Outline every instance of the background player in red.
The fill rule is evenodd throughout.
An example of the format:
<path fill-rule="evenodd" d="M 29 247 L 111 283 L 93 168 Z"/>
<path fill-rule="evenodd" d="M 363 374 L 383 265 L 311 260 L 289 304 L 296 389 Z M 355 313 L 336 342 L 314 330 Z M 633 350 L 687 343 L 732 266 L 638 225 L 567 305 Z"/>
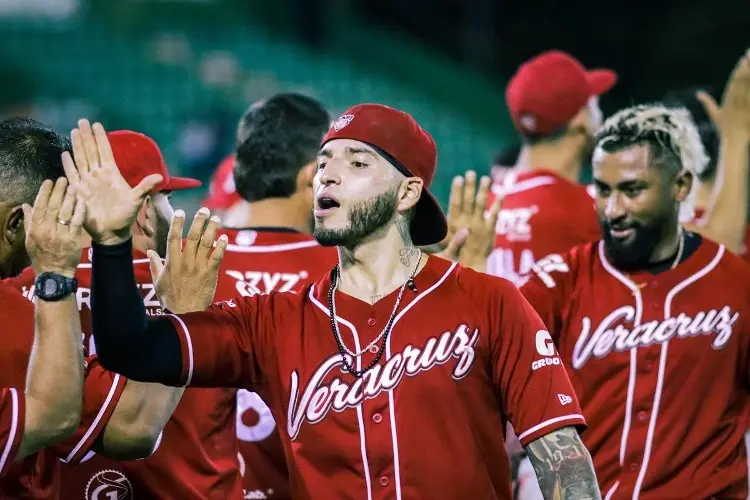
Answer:
<path fill-rule="evenodd" d="M 231 154 L 222 161 L 212 175 L 209 186 L 209 192 L 203 203 L 205 207 L 212 211 L 212 213 L 220 217 L 225 224 L 229 224 L 233 227 L 240 227 L 245 225 L 245 221 L 249 214 L 248 203 L 240 197 L 237 192 L 234 177 L 235 155 Z"/>
<path fill-rule="evenodd" d="M 706 161 L 698 133 L 685 116 L 660 106 L 639 106 L 622 110 L 607 120 L 598 135 L 593 165 L 597 208 L 602 228 L 602 240 L 573 248 L 568 254 L 547 256 L 535 265 L 535 276 L 521 289 L 547 325 L 568 369 L 590 426 L 582 437 L 592 453 L 604 498 L 674 499 L 679 498 L 747 499 L 748 492 L 747 457 L 743 440 L 747 420 L 745 414 L 750 382 L 750 269 L 723 246 L 681 228 L 679 216 L 690 193 L 693 173 Z"/>
<path fill-rule="evenodd" d="M 352 107 L 330 128 L 318 157 L 318 172 L 315 178 L 315 239 L 322 243 L 339 246 L 340 264 L 301 293 L 274 292 L 224 301 L 203 312 L 147 320 L 135 288 L 106 287 L 107 280 L 132 281 L 128 227 L 144 193 L 128 188 L 113 165 L 82 175 L 69 171 L 86 199 L 88 227 L 94 239 L 94 322 L 103 321 L 93 332 L 106 363 L 133 376 L 172 384 L 227 385 L 253 388 L 269 403 L 282 429 L 294 497 L 357 498 L 507 498 L 510 494 L 509 469 L 502 436 L 506 417 L 520 430 L 521 443 L 534 451 L 546 497 L 600 498 L 588 455 L 573 426 L 584 424 L 574 394 L 552 344 L 538 317 L 511 284 L 421 253 L 415 246 L 439 243 L 447 232 L 445 216 L 427 190 L 436 170 L 436 146 L 430 137 L 409 115 L 386 106 L 369 104 Z M 179 249 L 182 218 L 176 216 L 163 274 L 165 305 L 179 295 L 211 297 L 214 283 L 191 280 L 190 268 L 208 265 L 218 268 L 216 253 L 223 251 L 223 236 L 212 254 L 212 224 L 202 235 L 206 214 L 199 213 L 187 237 L 193 248 Z M 146 338 L 157 343 L 147 350 L 136 347 Z M 117 212 L 104 208 L 117 199 Z"/>
<path fill-rule="evenodd" d="M 94 356 L 88 358 L 85 366 L 83 409 L 78 429 L 69 439 L 15 465 L 0 485 L 0 496 L 10 498 L 56 498 L 60 491 L 58 481 L 60 460 L 71 465 L 78 463 L 93 448 L 115 457 L 126 459 L 140 458 L 151 453 L 156 445 L 159 434 L 179 398 L 181 390 L 130 381 L 119 375 L 103 370 Z M 12 276 L 20 272 L 29 262 L 29 255 L 24 245 L 25 233 L 22 224 L 22 204 L 30 199 L 46 179 L 55 178 L 63 172 L 61 154 L 72 149 L 68 140 L 48 127 L 29 119 L 10 119 L 0 123 L 0 172 L 13 182 L 2 182 L 0 213 L 4 225 L 3 237 L 0 241 L 0 269 Z M 12 335 L 4 336 L 0 357 L 0 385 L 23 387 L 28 360 L 32 350 L 34 326 L 33 305 L 27 301 L 26 305 L 13 308 Z M 3 283 L 20 289 L 25 278 L 30 277 L 28 298 L 33 298 L 33 274 L 27 271 L 15 280 L 7 280 Z M 89 304 L 88 290 L 79 287 L 75 295 L 78 308 Z"/>
<path fill-rule="evenodd" d="M 32 316 L 36 324 L 24 389 L 14 388 L 0 388 L 0 478 L 4 477 L 14 462 L 67 438 L 76 431 L 81 415 L 84 364 L 80 344 L 80 326 L 73 287 L 37 303 Z M 82 200 L 77 202 L 74 189 L 69 188 L 65 177 L 54 183 L 48 180 L 42 185 L 32 208 L 27 205 L 23 205 L 25 244 L 33 268 L 40 281 L 72 278 L 80 256 L 80 242 L 85 209 Z M 16 315 L 25 313 L 32 306 L 15 289 L 0 283 L 0 319 L 8 335 L 15 335 Z"/>
<path fill-rule="evenodd" d="M 147 427 L 139 432 L 147 436 L 163 431 L 158 449 L 146 459 L 117 461 L 97 454 L 78 466 L 62 468 L 62 489 L 72 496 L 89 498 L 93 489 L 97 489 L 100 495 L 124 491 L 117 488 L 125 484 L 133 498 L 210 498 L 213 494 L 226 498 L 242 498 L 235 433 L 235 390 L 188 390 L 183 394 L 157 384 L 130 383 L 149 387 L 153 401 L 173 401 L 172 408 L 180 401 L 166 425 L 153 420 L 139 423 Z M 155 294 L 146 251 L 165 257 L 169 223 L 174 212 L 169 200 L 170 192 L 201 186 L 198 180 L 170 176 L 158 145 L 150 138 L 134 131 L 115 131 L 108 134 L 113 154 L 127 182 L 134 187 L 150 175 L 160 175 L 162 180 L 144 202 L 132 227 L 134 246 L 132 260 L 137 284 L 149 315 L 156 316 L 166 313 Z M 91 269 L 91 248 L 86 248 L 76 275 L 80 284 L 80 305 L 85 344 L 95 351 L 90 313 Z M 83 165 L 85 154 L 80 135 L 73 134 L 73 147 L 78 163 Z M 92 133 L 87 123 L 82 123 L 81 132 Z M 111 486 L 114 480 L 119 481 L 119 486 Z M 137 422 L 136 415 L 130 415 Z"/>
<path fill-rule="evenodd" d="M 583 166 L 589 162 L 594 135 L 603 120 L 597 97 L 609 90 L 616 82 L 616 74 L 610 70 L 587 70 L 574 57 L 559 51 L 548 51 L 523 64 L 509 82 L 506 91 L 506 100 L 511 116 L 523 142 L 517 165 L 504 179 L 502 184 L 496 183 L 493 190 L 505 195 L 498 221 L 496 247 L 488 262 L 488 273 L 511 280 L 518 285 L 530 271 L 535 260 L 550 253 L 563 251 L 577 244 L 598 238 L 599 230 L 590 193 L 578 182 Z M 456 177 L 454 184 L 461 181 Z"/>

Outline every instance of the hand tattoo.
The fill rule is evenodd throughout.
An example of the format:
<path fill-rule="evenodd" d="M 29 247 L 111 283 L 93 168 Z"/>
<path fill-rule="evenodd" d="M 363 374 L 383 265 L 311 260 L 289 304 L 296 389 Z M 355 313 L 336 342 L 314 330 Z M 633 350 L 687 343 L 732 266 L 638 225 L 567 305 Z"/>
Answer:
<path fill-rule="evenodd" d="M 534 468 L 539 484 L 545 500 L 601 500 L 601 495 L 589 453 L 581 441 L 576 430 L 572 427 L 566 427 L 552 432 L 527 445 L 526 450 Z"/>

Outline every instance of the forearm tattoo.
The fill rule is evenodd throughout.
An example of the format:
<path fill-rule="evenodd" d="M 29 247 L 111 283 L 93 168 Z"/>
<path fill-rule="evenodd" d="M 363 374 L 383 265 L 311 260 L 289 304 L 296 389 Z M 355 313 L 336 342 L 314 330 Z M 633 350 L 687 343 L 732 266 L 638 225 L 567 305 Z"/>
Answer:
<path fill-rule="evenodd" d="M 526 450 L 536 473 L 540 488 L 545 500 L 600 500 L 601 496 L 590 455 L 580 439 L 576 430 L 572 427 L 566 427 L 552 432 L 527 445 Z"/>

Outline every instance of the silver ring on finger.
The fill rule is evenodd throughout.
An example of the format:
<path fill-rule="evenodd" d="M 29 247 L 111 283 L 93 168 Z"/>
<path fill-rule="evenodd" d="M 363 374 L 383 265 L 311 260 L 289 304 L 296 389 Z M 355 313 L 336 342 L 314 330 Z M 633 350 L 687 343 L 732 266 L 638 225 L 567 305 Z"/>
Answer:
<path fill-rule="evenodd" d="M 70 223 L 69 221 L 65 221 L 61 219 L 58 219 L 57 222 L 62 225 L 68 226 Z"/>

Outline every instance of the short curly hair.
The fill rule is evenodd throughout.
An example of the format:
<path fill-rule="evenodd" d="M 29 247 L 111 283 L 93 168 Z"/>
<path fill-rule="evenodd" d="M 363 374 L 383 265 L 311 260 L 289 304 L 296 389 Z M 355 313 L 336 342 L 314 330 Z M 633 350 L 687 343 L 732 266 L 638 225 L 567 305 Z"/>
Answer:
<path fill-rule="evenodd" d="M 648 145 L 651 155 L 651 163 L 679 172 L 686 170 L 695 175 L 700 175 L 707 167 L 709 160 L 697 129 L 687 108 L 668 108 L 662 105 L 637 105 L 619 111 L 606 120 L 596 135 L 596 147 L 605 151 L 611 152 L 635 145 Z M 680 220 L 684 222 L 691 220 L 694 215 L 694 190 L 680 208 Z"/>

